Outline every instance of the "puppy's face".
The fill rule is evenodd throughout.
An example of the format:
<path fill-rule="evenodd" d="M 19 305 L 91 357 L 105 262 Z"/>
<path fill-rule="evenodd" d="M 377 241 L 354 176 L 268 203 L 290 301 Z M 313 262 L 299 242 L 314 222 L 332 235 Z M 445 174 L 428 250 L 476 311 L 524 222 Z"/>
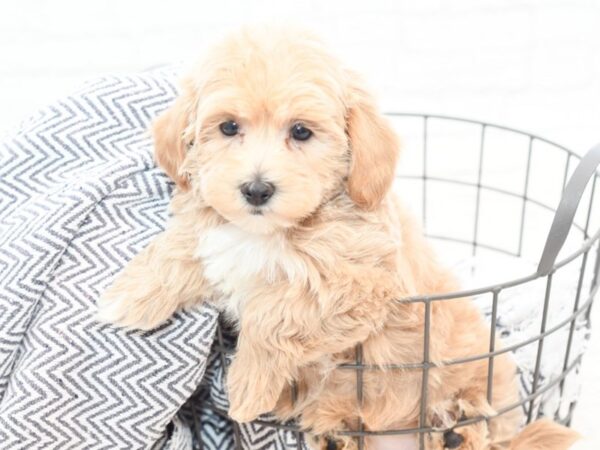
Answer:
<path fill-rule="evenodd" d="M 213 69 L 208 85 L 200 93 L 194 132 L 194 149 L 183 169 L 190 172 L 203 199 L 226 219 L 245 229 L 260 232 L 268 231 L 275 227 L 289 227 L 306 217 L 343 185 L 342 181 L 349 171 L 349 153 L 345 128 L 345 119 L 341 88 L 336 77 L 326 75 L 332 71 L 324 62 L 321 55 L 313 60 L 291 44 L 269 51 L 262 49 L 248 50 L 236 45 L 224 50 L 228 63 Z"/>
<path fill-rule="evenodd" d="M 338 193 L 346 191 L 362 208 L 375 208 L 392 182 L 398 146 L 393 132 L 377 112 L 370 98 L 351 75 L 313 39 L 279 31 L 255 31 L 236 35 L 215 48 L 195 73 L 184 81 L 183 91 L 173 107 L 160 117 L 154 127 L 157 160 L 178 183 L 181 189 L 192 189 L 197 198 L 215 210 L 225 219 L 248 231 L 262 233 L 293 226 L 311 215 L 320 205 Z"/>

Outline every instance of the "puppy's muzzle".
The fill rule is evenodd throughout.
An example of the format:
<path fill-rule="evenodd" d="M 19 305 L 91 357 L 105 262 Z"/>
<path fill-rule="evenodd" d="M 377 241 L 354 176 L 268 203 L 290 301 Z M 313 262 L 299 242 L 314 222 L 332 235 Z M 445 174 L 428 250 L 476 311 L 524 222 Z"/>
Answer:
<path fill-rule="evenodd" d="M 275 191 L 275 187 L 272 183 L 258 180 L 246 183 L 245 183 L 240 186 L 240 191 L 248 203 L 254 206 L 260 206 L 266 204 L 273 195 Z"/>

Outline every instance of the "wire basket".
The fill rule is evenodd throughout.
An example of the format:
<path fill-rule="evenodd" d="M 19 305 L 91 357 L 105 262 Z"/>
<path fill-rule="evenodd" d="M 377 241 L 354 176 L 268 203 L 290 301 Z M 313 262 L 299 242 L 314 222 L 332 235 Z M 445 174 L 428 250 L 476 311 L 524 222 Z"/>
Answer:
<path fill-rule="evenodd" d="M 449 116 L 402 113 L 389 113 L 390 117 L 404 139 L 405 152 L 395 188 L 401 190 L 401 197 L 421 218 L 427 236 L 439 251 L 457 261 L 468 261 L 466 288 L 459 292 L 431 296 L 423 295 L 397 300 L 401 302 L 422 302 L 425 309 L 423 360 L 412 364 L 390 364 L 385 368 L 422 371 L 419 426 L 411 429 L 385 430 L 365 430 L 362 422 L 355 430 L 339 430 L 338 434 L 356 438 L 359 450 L 365 448 L 365 437 L 380 434 L 419 434 L 420 449 L 424 450 L 424 436 L 434 430 L 426 421 L 429 372 L 429 334 L 431 303 L 469 297 L 479 304 L 490 325 L 489 352 L 443 362 L 442 365 L 458 365 L 480 360 L 488 360 L 487 397 L 490 402 L 493 390 L 494 357 L 507 352 L 515 353 L 521 377 L 521 400 L 490 415 L 460 420 L 457 427 L 492 418 L 521 407 L 528 423 L 541 416 L 549 416 L 569 426 L 577 398 L 577 392 L 566 395 L 570 385 L 577 385 L 577 376 L 589 334 L 591 306 L 600 284 L 600 197 L 595 192 L 600 173 L 596 169 L 600 161 L 600 144 L 581 157 L 564 147 L 541 137 L 503 126 Z M 363 362 L 362 347 L 357 345 L 355 362 L 340 365 L 337 370 L 356 371 L 356 399 L 361 403 L 363 372 L 382 369 Z M 532 333 L 514 333 L 520 314 L 502 315 L 503 307 L 511 301 L 529 305 L 524 314 L 536 330 Z M 301 430 L 293 424 L 257 420 L 256 424 L 294 434 L 296 448 L 302 448 Z M 219 328 L 215 348 L 224 368 L 233 349 Z M 225 417 L 227 412 L 208 401 L 202 405 Z M 239 424 L 233 424 L 236 448 L 241 448 Z M 545 357 L 551 359 L 556 370 L 545 371 Z M 483 279 L 471 276 L 482 271 L 494 275 Z M 557 337 L 563 338 L 552 342 L 551 353 L 543 344 Z M 498 336 L 505 342 L 503 348 L 495 348 Z M 501 268 L 513 269 L 511 274 Z"/>

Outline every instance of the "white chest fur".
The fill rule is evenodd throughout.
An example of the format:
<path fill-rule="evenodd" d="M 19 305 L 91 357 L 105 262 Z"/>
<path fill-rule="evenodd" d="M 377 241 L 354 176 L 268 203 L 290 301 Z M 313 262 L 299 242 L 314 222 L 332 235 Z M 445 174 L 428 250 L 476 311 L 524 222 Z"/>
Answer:
<path fill-rule="evenodd" d="M 204 271 L 204 276 L 220 291 L 224 294 L 224 309 L 236 319 L 243 308 L 244 300 L 247 296 L 252 295 L 252 289 L 259 284 L 267 284 L 284 279 L 291 281 L 300 281 L 307 278 L 307 270 L 306 263 L 292 247 L 283 234 L 264 235 L 249 233 L 231 224 L 224 224 L 205 232 L 199 239 L 196 255 L 201 259 Z"/>

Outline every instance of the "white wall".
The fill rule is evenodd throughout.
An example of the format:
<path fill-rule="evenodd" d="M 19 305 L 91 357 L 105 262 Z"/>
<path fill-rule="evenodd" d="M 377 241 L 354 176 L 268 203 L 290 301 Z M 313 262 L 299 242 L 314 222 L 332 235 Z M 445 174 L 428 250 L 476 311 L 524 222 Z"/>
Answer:
<path fill-rule="evenodd" d="M 521 127 L 557 140 L 577 149 L 583 149 L 600 138 L 600 2 L 592 0 L 506 0 L 294 1 L 160 1 L 152 0 L 85 2 L 73 0 L 21 0 L 17 2 L 2 2 L 0 9 L 0 98 L 2 102 L 2 128 L 36 105 L 67 90 L 82 80 L 105 72 L 138 70 L 162 63 L 195 57 L 204 44 L 229 29 L 234 29 L 242 23 L 290 20 L 317 30 L 345 59 L 366 74 L 380 94 L 383 106 L 390 109 L 444 112 L 475 117 Z"/>
<path fill-rule="evenodd" d="M 600 2 L 592 0 L 406 0 L 252 1 L 212 0 L 130 1 L 20 0 L 0 3 L 0 132 L 5 131 L 34 108 L 73 89 L 84 80 L 106 73 L 142 70 L 160 64 L 194 58 L 201 48 L 224 32 L 245 23 L 289 20 L 312 28 L 321 34 L 342 57 L 365 74 L 380 96 L 383 109 L 445 113 L 481 119 L 517 127 L 555 140 L 580 152 L 600 140 Z M 582 401 L 576 415 L 576 427 L 589 438 L 577 448 L 597 449 L 600 445 L 600 428 L 597 417 L 600 400 L 599 363 L 600 339 L 597 331 L 586 362 L 587 377 Z"/>

